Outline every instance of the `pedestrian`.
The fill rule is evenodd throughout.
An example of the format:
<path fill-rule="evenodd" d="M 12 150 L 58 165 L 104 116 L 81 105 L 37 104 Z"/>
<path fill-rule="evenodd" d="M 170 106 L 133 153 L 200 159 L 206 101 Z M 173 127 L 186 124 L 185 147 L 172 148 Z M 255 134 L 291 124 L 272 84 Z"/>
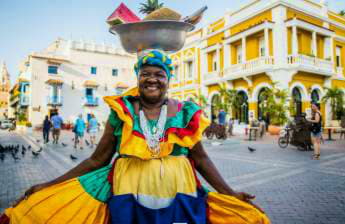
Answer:
<path fill-rule="evenodd" d="M 311 130 L 311 137 L 314 149 L 314 153 L 313 158 L 315 160 L 319 160 L 320 158 L 320 148 L 322 137 L 322 116 L 317 104 L 314 103 L 313 102 L 311 107 L 312 109 L 312 118 L 307 120 L 312 123 Z"/>
<path fill-rule="evenodd" d="M 226 121 L 226 117 L 227 113 L 223 110 L 225 109 L 220 109 L 220 112 L 218 114 L 218 122 L 219 124 L 224 126 Z"/>
<path fill-rule="evenodd" d="M 49 141 L 49 136 L 50 130 L 52 126 L 51 121 L 49 119 L 48 114 L 45 118 L 44 122 L 43 123 L 43 139 L 44 143 L 48 143 Z"/>
<path fill-rule="evenodd" d="M 228 128 L 229 134 L 230 136 L 234 136 L 233 132 L 234 124 L 234 119 L 231 117 L 230 116 L 229 123 L 229 130 Z"/>
<path fill-rule="evenodd" d="M 79 144 L 81 151 L 83 148 L 83 139 L 86 126 L 84 121 L 83 118 L 82 114 L 79 114 L 79 115 L 75 122 L 74 127 L 75 138 L 74 147 L 76 149 L 78 145 Z"/>
<path fill-rule="evenodd" d="M 99 125 L 97 119 L 96 119 L 94 114 L 91 114 L 91 118 L 88 123 L 88 128 L 87 128 L 90 138 L 90 140 L 91 146 L 90 146 L 92 149 L 95 144 L 96 142 L 96 137 L 99 129 Z"/>
<path fill-rule="evenodd" d="M 63 120 L 61 116 L 57 113 L 59 112 L 55 112 L 53 116 L 51 117 L 51 121 L 53 129 L 52 132 L 53 140 L 53 144 L 58 144 L 59 138 L 61 133 L 61 129 L 63 124 Z"/>

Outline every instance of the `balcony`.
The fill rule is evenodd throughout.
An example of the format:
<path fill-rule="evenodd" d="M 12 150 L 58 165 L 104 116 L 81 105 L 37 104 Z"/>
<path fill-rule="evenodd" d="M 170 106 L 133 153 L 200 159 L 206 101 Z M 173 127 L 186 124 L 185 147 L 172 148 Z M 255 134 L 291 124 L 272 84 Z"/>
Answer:
<path fill-rule="evenodd" d="M 20 97 L 20 105 L 23 106 L 28 106 L 29 104 L 29 99 L 30 99 L 28 95 L 22 94 Z"/>
<path fill-rule="evenodd" d="M 84 106 L 98 106 L 99 104 L 99 98 L 97 97 L 90 96 L 86 96 L 84 99 Z"/>
<path fill-rule="evenodd" d="M 253 59 L 243 63 L 232 65 L 224 69 L 224 74 L 227 78 L 231 77 L 231 79 L 236 78 L 243 76 L 253 75 L 267 71 L 268 69 L 272 69 L 274 64 L 274 60 L 273 57 L 258 57 L 260 58 Z"/>
<path fill-rule="evenodd" d="M 47 99 L 47 105 L 54 106 L 62 106 L 63 100 L 62 96 L 48 96 Z"/>
<path fill-rule="evenodd" d="M 330 76 L 334 73 L 334 65 L 330 60 L 322 59 L 310 56 L 304 55 L 289 55 L 288 58 L 288 64 L 296 67 L 297 69 L 302 70 L 308 72 L 323 74 L 323 75 Z"/>

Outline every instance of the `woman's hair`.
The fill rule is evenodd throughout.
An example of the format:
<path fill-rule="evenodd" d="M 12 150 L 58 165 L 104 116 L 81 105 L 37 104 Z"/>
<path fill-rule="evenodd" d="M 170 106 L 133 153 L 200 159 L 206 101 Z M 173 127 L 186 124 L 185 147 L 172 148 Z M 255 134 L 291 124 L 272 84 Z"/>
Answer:
<path fill-rule="evenodd" d="M 319 109 L 320 109 L 318 104 L 317 104 L 313 102 L 313 103 L 310 104 L 313 105 L 317 107 Z"/>

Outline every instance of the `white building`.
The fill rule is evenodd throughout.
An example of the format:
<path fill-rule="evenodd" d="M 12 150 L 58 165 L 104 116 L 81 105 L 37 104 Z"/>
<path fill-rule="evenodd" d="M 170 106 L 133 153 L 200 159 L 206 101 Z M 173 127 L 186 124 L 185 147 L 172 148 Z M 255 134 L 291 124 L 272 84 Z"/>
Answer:
<path fill-rule="evenodd" d="M 104 44 L 87 43 L 83 41 L 64 40 L 59 38 L 46 48 L 45 50 L 28 55 L 27 59 L 20 65 L 20 73 L 17 86 L 20 92 L 18 99 L 12 99 L 18 102 L 22 111 L 25 111 L 26 120 L 34 126 L 41 124 L 45 116 L 57 111 L 62 116 L 66 123 L 73 122 L 80 113 L 84 115 L 85 121 L 90 117 L 91 113 L 95 114 L 100 123 L 104 124 L 108 117 L 109 113 L 109 108 L 103 102 L 102 97 L 108 95 L 115 95 L 127 88 L 136 84 L 136 78 L 134 74 L 133 68 L 136 58 L 134 55 L 127 54 L 123 50 Z"/>

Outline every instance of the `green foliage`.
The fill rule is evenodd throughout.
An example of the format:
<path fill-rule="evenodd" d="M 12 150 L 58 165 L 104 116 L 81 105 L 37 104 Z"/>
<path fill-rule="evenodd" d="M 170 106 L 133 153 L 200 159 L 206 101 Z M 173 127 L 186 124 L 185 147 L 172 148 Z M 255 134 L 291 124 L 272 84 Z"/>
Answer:
<path fill-rule="evenodd" d="M 339 15 L 344 16 L 345 16 L 345 10 L 341 10 L 339 13 Z"/>
<path fill-rule="evenodd" d="M 200 94 L 199 96 L 196 96 L 196 98 L 200 106 L 203 111 L 207 108 L 207 99 L 204 95 Z"/>
<path fill-rule="evenodd" d="M 148 0 L 146 1 L 148 2 L 144 3 L 139 4 L 142 6 L 139 8 L 139 12 L 145 14 L 149 14 L 154 11 L 163 7 L 164 3 L 159 3 L 158 0 Z"/>
<path fill-rule="evenodd" d="M 276 87 L 276 83 L 272 83 L 272 88 L 265 88 L 260 96 L 261 97 L 260 101 L 261 101 L 260 107 L 261 107 L 264 114 L 268 114 L 272 125 L 276 125 L 280 126 L 285 124 L 288 120 L 287 113 L 288 109 L 289 111 L 289 107 L 286 103 L 288 99 L 288 91 L 279 89 Z"/>
<path fill-rule="evenodd" d="M 337 114 L 342 113 L 344 109 L 344 92 L 340 89 L 336 87 L 332 87 L 334 88 L 326 88 L 326 94 L 323 96 L 322 101 L 322 102 L 327 103 L 325 102 L 330 102 L 331 109 L 332 113 L 332 119 L 335 120 L 337 119 Z"/>
<path fill-rule="evenodd" d="M 215 103 L 214 105 L 216 110 L 218 110 L 218 111 L 222 109 L 226 112 L 228 113 L 231 110 L 236 113 L 240 108 L 241 105 L 243 104 L 241 96 L 239 95 L 237 90 L 231 89 L 227 89 L 225 84 L 223 83 L 221 84 L 219 84 L 220 89 L 219 90 L 220 93 L 218 97 L 216 98 L 215 99 Z"/>
<path fill-rule="evenodd" d="M 21 122 L 26 122 L 27 120 L 26 114 L 24 113 L 19 113 L 18 116 L 18 120 Z"/>

